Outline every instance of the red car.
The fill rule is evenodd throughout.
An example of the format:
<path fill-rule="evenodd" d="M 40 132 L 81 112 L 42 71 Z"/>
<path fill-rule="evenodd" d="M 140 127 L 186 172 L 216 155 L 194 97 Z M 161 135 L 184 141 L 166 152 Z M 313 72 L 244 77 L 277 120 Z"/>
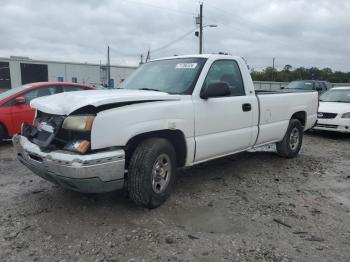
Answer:
<path fill-rule="evenodd" d="M 32 123 L 35 115 L 35 110 L 30 107 L 30 101 L 35 98 L 66 92 L 89 90 L 94 90 L 95 88 L 84 84 L 57 82 L 41 82 L 39 83 L 35 83 L 29 84 L 0 93 L 0 141 L 6 138 L 10 138 L 15 134 L 20 132 L 21 126 L 23 122 Z"/>

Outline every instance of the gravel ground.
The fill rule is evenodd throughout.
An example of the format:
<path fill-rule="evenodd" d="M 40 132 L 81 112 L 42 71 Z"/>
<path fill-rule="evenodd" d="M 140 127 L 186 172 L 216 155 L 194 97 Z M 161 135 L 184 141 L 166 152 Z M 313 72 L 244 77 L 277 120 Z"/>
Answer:
<path fill-rule="evenodd" d="M 350 136 L 313 132 L 306 135 L 301 153 L 296 159 L 283 159 L 275 155 L 273 147 L 237 155 L 179 171 L 176 189 L 171 198 L 160 208 L 153 210 L 136 207 L 122 192 L 96 195 L 85 195 L 61 189 L 35 176 L 14 159 L 11 144 L 0 145 L 0 261 L 350 261 Z"/>

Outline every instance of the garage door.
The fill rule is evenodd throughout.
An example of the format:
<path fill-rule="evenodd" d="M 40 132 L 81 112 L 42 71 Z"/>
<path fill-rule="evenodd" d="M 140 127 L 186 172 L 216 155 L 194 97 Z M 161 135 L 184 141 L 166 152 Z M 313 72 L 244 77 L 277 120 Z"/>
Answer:
<path fill-rule="evenodd" d="M 36 64 L 22 63 L 20 64 L 21 70 L 21 74 L 22 84 L 24 84 L 36 82 L 44 82 L 48 81 L 48 66 L 45 64 Z"/>
<path fill-rule="evenodd" d="M 9 62 L 0 62 L 0 89 L 10 89 L 11 87 L 11 80 L 10 75 Z"/>

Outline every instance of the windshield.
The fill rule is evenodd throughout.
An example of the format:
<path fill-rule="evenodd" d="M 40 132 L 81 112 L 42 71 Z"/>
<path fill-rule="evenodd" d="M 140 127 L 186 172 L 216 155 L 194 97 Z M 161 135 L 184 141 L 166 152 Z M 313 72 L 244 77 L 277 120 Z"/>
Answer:
<path fill-rule="evenodd" d="M 334 89 L 326 92 L 320 97 L 320 101 L 325 102 L 335 102 L 350 103 L 350 89 Z"/>
<path fill-rule="evenodd" d="M 289 89 L 298 89 L 309 90 L 313 90 L 314 84 L 313 82 L 309 81 L 294 81 L 290 83 L 289 83 L 286 88 Z"/>
<path fill-rule="evenodd" d="M 0 101 L 18 93 L 26 89 L 31 87 L 31 85 L 25 85 L 15 88 L 9 90 L 2 93 L 0 93 Z"/>
<path fill-rule="evenodd" d="M 127 79 L 123 83 L 119 88 L 126 89 L 151 90 L 165 92 L 172 94 L 191 94 L 193 90 L 194 86 L 206 60 L 205 58 L 181 58 L 177 59 L 172 59 L 155 61 L 144 64 Z"/>

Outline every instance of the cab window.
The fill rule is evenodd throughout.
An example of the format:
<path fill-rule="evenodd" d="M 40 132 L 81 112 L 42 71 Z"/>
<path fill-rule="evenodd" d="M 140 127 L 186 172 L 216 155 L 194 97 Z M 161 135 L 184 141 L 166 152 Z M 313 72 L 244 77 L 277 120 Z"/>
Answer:
<path fill-rule="evenodd" d="M 236 61 L 230 60 L 220 60 L 213 63 L 208 73 L 204 83 L 203 89 L 206 89 L 210 84 L 219 82 L 223 82 L 227 83 L 229 87 L 231 92 L 231 96 L 244 96 L 245 92 L 241 73 L 238 65 Z"/>

